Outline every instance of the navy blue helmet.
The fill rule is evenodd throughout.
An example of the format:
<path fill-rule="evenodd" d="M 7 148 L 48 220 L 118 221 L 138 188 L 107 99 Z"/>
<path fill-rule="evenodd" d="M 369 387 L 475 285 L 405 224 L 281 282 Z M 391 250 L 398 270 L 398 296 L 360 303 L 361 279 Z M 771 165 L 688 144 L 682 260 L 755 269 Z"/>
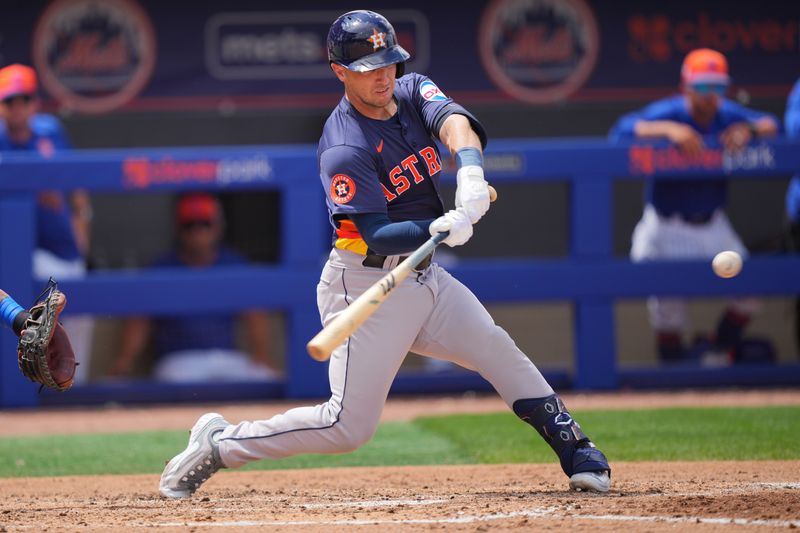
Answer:
<path fill-rule="evenodd" d="M 327 44 L 329 61 L 340 65 L 352 71 L 365 72 L 396 64 L 398 77 L 402 75 L 404 68 L 404 62 L 410 58 L 410 54 L 397 43 L 397 38 L 393 28 L 386 18 L 379 14 L 368 10 L 358 10 L 345 13 L 335 20 L 328 33 Z"/>

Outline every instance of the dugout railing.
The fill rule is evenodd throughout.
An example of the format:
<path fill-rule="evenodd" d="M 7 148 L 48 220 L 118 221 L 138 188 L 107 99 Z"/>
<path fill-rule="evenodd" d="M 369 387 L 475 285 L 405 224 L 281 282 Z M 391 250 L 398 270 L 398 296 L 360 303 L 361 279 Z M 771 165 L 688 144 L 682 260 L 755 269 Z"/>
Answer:
<path fill-rule="evenodd" d="M 46 159 L 30 154 L 0 153 L 0 286 L 21 302 L 30 302 L 43 282 L 32 279 L 31 259 L 34 243 L 34 201 L 38 190 L 83 188 L 93 192 L 159 192 L 198 189 L 223 191 L 278 190 L 281 198 L 280 259 L 276 265 L 220 268 L 203 272 L 161 270 L 92 272 L 83 279 L 59 282 L 69 297 L 68 312 L 107 316 L 264 308 L 283 312 L 286 326 L 286 380 L 279 384 L 166 385 L 139 381 L 77 386 L 65 394 L 42 392 L 21 376 L 17 368 L 14 335 L 5 328 L 0 335 L 0 407 L 119 402 L 152 402 L 327 397 L 327 366 L 309 359 L 304 345 L 320 328 L 314 293 L 322 261 L 329 249 L 330 235 L 316 168 L 314 145 L 285 146 L 100 150 L 76 150 Z M 614 146 L 602 139 L 492 141 L 485 160 L 494 185 L 540 181 L 569 182 L 569 254 L 558 259 L 498 258 L 463 260 L 451 269 L 485 304 L 569 300 L 573 305 L 575 372 L 544 372 L 555 387 L 594 390 L 633 387 L 732 385 L 780 385 L 800 383 L 800 364 L 754 365 L 716 369 L 693 367 L 622 369 L 616 365 L 614 301 L 620 298 L 643 298 L 651 294 L 698 296 L 800 294 L 800 255 L 752 256 L 740 276 L 725 281 L 714 276 L 706 261 L 635 264 L 612 255 L 613 182 L 704 174 L 729 176 L 786 177 L 800 170 L 800 143 L 781 139 L 755 144 L 734 155 L 712 146 L 700 156 L 688 160 L 672 147 L 661 145 Z M 411 373 L 397 376 L 393 392 L 437 392 L 490 389 L 489 385 L 473 372 L 450 375 Z"/>

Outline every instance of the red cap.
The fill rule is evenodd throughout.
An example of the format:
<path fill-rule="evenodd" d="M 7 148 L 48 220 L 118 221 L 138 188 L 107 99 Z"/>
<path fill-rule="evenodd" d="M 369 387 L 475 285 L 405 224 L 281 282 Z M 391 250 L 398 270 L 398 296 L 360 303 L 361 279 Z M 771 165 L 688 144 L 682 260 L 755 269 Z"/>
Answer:
<path fill-rule="evenodd" d="M 216 199 L 213 195 L 206 193 L 191 193 L 180 197 L 177 205 L 176 216 L 178 223 L 193 221 L 212 221 L 216 219 L 220 216 L 220 207 Z"/>
<path fill-rule="evenodd" d="M 713 84 L 728 84 L 730 80 L 728 72 L 728 64 L 724 55 L 712 49 L 705 48 L 694 50 L 688 54 L 684 60 L 681 72 L 682 81 L 686 84 L 708 83 Z"/>
<path fill-rule="evenodd" d="M 4 68 L 0 69 L 0 100 L 19 95 L 32 95 L 36 93 L 38 84 L 36 74 L 34 70 L 27 66 L 19 64 L 13 64 Z"/>

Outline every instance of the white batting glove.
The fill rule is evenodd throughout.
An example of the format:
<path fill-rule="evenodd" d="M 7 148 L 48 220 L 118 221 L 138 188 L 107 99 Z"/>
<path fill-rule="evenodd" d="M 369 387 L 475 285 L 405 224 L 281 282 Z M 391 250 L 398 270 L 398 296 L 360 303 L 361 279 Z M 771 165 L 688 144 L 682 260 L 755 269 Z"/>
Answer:
<path fill-rule="evenodd" d="M 446 213 L 432 222 L 429 227 L 429 232 L 434 236 L 439 233 L 449 231 L 449 236 L 442 242 L 448 246 L 453 247 L 465 244 L 471 238 L 473 231 L 472 223 L 462 207 Z"/>
<path fill-rule="evenodd" d="M 467 165 L 460 168 L 457 173 L 457 186 L 455 204 L 457 208 L 463 208 L 468 216 L 472 224 L 476 223 L 488 210 L 490 205 L 490 196 L 487 182 L 484 177 L 483 168 L 477 165 Z"/>

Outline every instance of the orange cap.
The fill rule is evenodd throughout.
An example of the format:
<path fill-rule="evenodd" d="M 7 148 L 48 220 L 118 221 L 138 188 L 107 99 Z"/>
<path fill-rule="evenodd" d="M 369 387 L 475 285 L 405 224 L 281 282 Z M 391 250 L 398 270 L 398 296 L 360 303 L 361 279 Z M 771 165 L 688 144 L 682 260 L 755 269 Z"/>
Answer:
<path fill-rule="evenodd" d="M 686 84 L 704 83 L 719 84 L 728 84 L 730 80 L 728 73 L 728 64 L 724 55 L 712 49 L 705 48 L 694 50 L 688 54 L 684 60 L 681 72 L 682 81 Z"/>
<path fill-rule="evenodd" d="M 178 202 L 176 211 L 178 223 L 193 221 L 214 221 L 220 214 L 220 208 L 216 199 L 213 195 L 206 193 L 190 193 L 181 197 Z"/>
<path fill-rule="evenodd" d="M 13 64 L 1 69 L 0 70 L 0 100 L 19 95 L 32 95 L 36 93 L 38 84 L 36 74 L 34 70 L 27 66 L 19 64 Z"/>

